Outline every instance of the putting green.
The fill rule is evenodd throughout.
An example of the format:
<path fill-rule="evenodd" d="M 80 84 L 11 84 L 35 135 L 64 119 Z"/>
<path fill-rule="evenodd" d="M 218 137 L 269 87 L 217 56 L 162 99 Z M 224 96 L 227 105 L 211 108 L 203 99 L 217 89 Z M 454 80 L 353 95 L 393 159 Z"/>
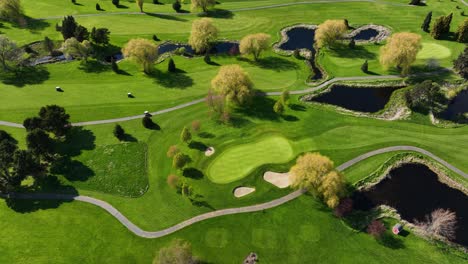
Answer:
<path fill-rule="evenodd" d="M 258 141 L 247 144 L 238 145 L 228 149 L 215 158 L 209 166 L 207 170 L 207 175 L 210 180 L 216 183 L 223 184 L 229 183 L 240 179 L 248 175 L 248 173 L 257 167 L 269 163 L 283 163 L 288 161 L 293 158 L 293 150 L 288 140 L 280 136 L 270 136 L 268 137 L 263 137 Z"/>
<path fill-rule="evenodd" d="M 426 43 L 422 43 L 422 47 L 421 51 L 417 54 L 417 59 L 431 59 L 429 58 L 438 59 L 444 59 L 450 57 L 451 53 L 450 49 L 442 45 L 434 43 L 430 43 L 424 42 Z"/>

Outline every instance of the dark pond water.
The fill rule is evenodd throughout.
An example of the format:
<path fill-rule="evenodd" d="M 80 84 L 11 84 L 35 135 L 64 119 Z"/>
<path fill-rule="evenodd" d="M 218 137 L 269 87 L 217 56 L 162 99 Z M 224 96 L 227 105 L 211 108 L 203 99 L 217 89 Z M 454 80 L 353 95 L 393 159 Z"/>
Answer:
<path fill-rule="evenodd" d="M 456 97 L 452 99 L 447 108 L 444 112 L 441 113 L 441 116 L 443 119 L 464 122 L 468 122 L 468 118 L 464 117 L 464 114 L 468 113 L 468 89 L 461 91 Z"/>
<path fill-rule="evenodd" d="M 420 221 L 424 220 L 425 216 L 438 208 L 449 209 L 456 213 L 458 226 L 454 242 L 462 245 L 468 247 L 468 197 L 462 192 L 456 189 L 450 187 L 439 181 L 436 173 L 423 164 L 404 164 L 403 166 L 391 170 L 388 177 L 383 180 L 371 189 L 367 191 L 355 193 L 353 198 L 354 202 L 354 208 L 358 210 L 368 210 L 378 205 L 383 204 L 388 205 L 396 209 L 403 219 L 413 223 L 415 218 Z"/>
<path fill-rule="evenodd" d="M 357 34 L 356 35 L 354 38 L 356 41 L 364 41 L 369 40 L 372 38 L 376 37 L 379 33 L 380 32 L 374 29 L 370 28 L 361 31 Z"/>
<path fill-rule="evenodd" d="M 210 51 L 210 53 L 215 54 L 221 54 L 228 53 L 234 50 L 238 53 L 238 50 L 239 44 L 234 42 L 217 42 Z M 169 43 L 165 43 L 159 46 L 158 47 L 158 53 L 161 54 L 168 52 L 172 52 L 182 47 L 185 48 L 185 53 L 190 55 L 194 55 L 194 51 L 190 45 L 186 44 Z"/>
<path fill-rule="evenodd" d="M 315 29 L 306 28 L 302 27 L 295 27 L 297 28 L 293 28 L 286 32 L 286 33 L 288 37 L 288 41 L 280 45 L 279 48 L 283 50 L 293 51 L 297 49 L 305 49 L 314 50 L 313 47 L 314 43 Z"/>
<path fill-rule="evenodd" d="M 342 85 L 334 85 L 330 92 L 324 93 L 312 99 L 312 101 L 336 105 L 348 109 L 356 111 L 372 113 L 383 109 L 388 102 L 392 94 L 396 90 L 401 88 L 397 87 L 373 87 L 359 88 Z"/>

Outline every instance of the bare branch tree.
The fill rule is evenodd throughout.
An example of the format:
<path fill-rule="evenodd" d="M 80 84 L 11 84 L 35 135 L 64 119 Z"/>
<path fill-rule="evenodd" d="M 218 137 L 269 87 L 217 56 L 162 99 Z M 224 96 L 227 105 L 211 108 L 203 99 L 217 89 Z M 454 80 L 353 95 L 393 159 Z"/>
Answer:
<path fill-rule="evenodd" d="M 455 238 L 455 233 L 457 226 L 456 213 L 449 210 L 450 209 L 444 209 L 440 208 L 433 211 L 430 215 L 426 215 L 426 220 L 422 222 L 416 221 L 416 225 L 420 227 L 427 235 L 434 238 L 438 238 L 442 237 L 450 240 Z"/>

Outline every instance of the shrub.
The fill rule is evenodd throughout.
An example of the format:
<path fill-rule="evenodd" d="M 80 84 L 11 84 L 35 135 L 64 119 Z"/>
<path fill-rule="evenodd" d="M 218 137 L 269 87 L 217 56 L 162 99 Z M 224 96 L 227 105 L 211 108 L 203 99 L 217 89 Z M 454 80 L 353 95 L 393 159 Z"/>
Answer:
<path fill-rule="evenodd" d="M 179 147 L 178 149 L 177 145 L 173 145 L 171 146 L 170 146 L 166 154 L 168 156 L 166 157 L 172 158 L 178 153 L 180 152 Z"/>
<path fill-rule="evenodd" d="M 191 127 L 192 125 L 192 130 L 197 133 L 200 131 L 201 125 L 200 121 L 196 120 L 192 122 Z"/>
<path fill-rule="evenodd" d="M 299 49 L 295 49 L 293 52 L 293 56 L 297 59 L 302 59 L 302 56 L 300 54 L 300 50 Z"/>
<path fill-rule="evenodd" d="M 176 49 L 174 53 L 177 55 L 183 55 L 187 52 L 186 51 L 185 47 L 181 47 L 177 49 Z"/>
<path fill-rule="evenodd" d="M 121 141 L 124 139 L 125 133 L 124 129 L 118 124 L 116 124 L 114 128 L 114 129 L 113 133 L 115 137 Z"/>
<path fill-rule="evenodd" d="M 175 175 L 171 174 L 172 175 L 168 175 L 167 179 L 167 183 L 170 187 L 175 189 L 178 186 L 179 182 L 179 177 Z"/>
<path fill-rule="evenodd" d="M 182 142 L 187 143 L 191 141 L 192 137 L 192 136 L 188 128 L 186 127 L 184 127 L 181 133 L 180 138 Z"/>
<path fill-rule="evenodd" d="M 211 58 L 209 54 L 210 53 L 206 53 L 204 57 L 204 62 L 208 64 L 211 64 L 212 63 Z"/>
<path fill-rule="evenodd" d="M 96 10 L 99 11 L 101 10 L 101 8 L 99 4 L 97 2 L 96 5 Z"/>
<path fill-rule="evenodd" d="M 337 217 L 341 218 L 347 215 L 352 212 L 353 206 L 353 200 L 349 198 L 343 198 L 345 199 L 341 199 L 339 204 L 338 205 L 334 210 L 334 213 Z"/>
<path fill-rule="evenodd" d="M 180 2 L 177 0 L 172 4 L 173 9 L 178 13 L 180 12 L 182 7 Z"/>
<path fill-rule="evenodd" d="M 175 154 L 173 158 L 173 168 L 178 169 L 182 169 L 189 161 L 190 160 L 188 156 L 180 152 L 176 154 Z"/>
<path fill-rule="evenodd" d="M 168 71 L 171 72 L 175 72 L 176 70 L 176 66 L 174 61 L 171 57 L 168 62 Z"/>
<path fill-rule="evenodd" d="M 368 233 L 376 238 L 380 238 L 384 233 L 386 229 L 383 223 L 379 220 L 374 220 L 368 225 L 367 230 Z"/>
<path fill-rule="evenodd" d="M 153 40 L 156 41 L 160 41 L 160 39 L 154 34 L 152 37 Z"/>
<path fill-rule="evenodd" d="M 419 112 L 426 113 L 430 111 L 440 111 L 445 103 L 446 99 L 438 84 L 434 83 L 430 80 L 423 81 L 425 82 L 417 84 L 410 90 L 406 91 L 405 96 L 408 106 L 412 109 Z"/>
<path fill-rule="evenodd" d="M 364 73 L 368 73 L 368 61 L 366 60 L 361 67 L 361 69 Z"/>

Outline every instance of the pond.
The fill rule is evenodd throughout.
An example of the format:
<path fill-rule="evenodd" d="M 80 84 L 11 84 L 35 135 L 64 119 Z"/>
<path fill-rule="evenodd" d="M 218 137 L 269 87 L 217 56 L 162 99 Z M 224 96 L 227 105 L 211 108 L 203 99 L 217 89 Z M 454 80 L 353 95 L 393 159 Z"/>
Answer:
<path fill-rule="evenodd" d="M 379 35 L 379 31 L 375 29 L 371 28 L 366 29 L 362 30 L 354 36 L 354 40 L 359 41 L 367 41 L 378 36 Z"/>
<path fill-rule="evenodd" d="M 239 44 L 235 42 L 224 41 L 222 42 L 217 42 L 210 51 L 211 54 L 221 54 L 228 53 L 234 51 L 238 53 L 239 48 Z M 194 55 L 194 51 L 190 45 L 188 44 L 184 44 L 168 42 L 162 44 L 158 46 L 158 53 L 161 54 L 168 52 L 173 52 L 178 49 L 181 48 L 185 48 L 185 53 L 190 55 Z"/>
<path fill-rule="evenodd" d="M 304 27 L 295 27 L 285 32 L 289 39 L 278 47 L 283 50 L 292 51 L 299 49 L 304 49 L 313 50 L 314 43 L 315 29 L 308 28 Z"/>
<path fill-rule="evenodd" d="M 464 89 L 466 90 L 461 91 L 456 97 L 451 100 L 446 110 L 441 113 L 440 115 L 443 119 L 450 120 L 458 122 L 468 122 L 468 118 L 465 116 L 468 112 L 468 89 Z"/>
<path fill-rule="evenodd" d="M 383 109 L 390 99 L 393 92 L 402 87 L 364 87 L 360 88 L 356 87 L 352 87 L 345 85 L 333 85 L 329 92 L 323 93 L 311 99 L 311 101 L 335 105 L 354 111 L 373 113 Z"/>
<path fill-rule="evenodd" d="M 456 213 L 457 221 L 456 237 L 453 241 L 468 248 L 468 197 L 464 193 L 445 184 L 439 181 L 437 174 L 425 165 L 412 163 L 408 163 L 396 168 L 392 169 L 385 179 L 384 179 L 369 190 L 361 192 L 356 192 L 353 196 L 354 204 L 354 208 L 358 210 L 368 210 L 380 204 L 388 205 L 396 209 L 403 219 L 413 223 L 415 219 L 423 222 L 426 215 L 439 208 L 448 209 Z"/>

